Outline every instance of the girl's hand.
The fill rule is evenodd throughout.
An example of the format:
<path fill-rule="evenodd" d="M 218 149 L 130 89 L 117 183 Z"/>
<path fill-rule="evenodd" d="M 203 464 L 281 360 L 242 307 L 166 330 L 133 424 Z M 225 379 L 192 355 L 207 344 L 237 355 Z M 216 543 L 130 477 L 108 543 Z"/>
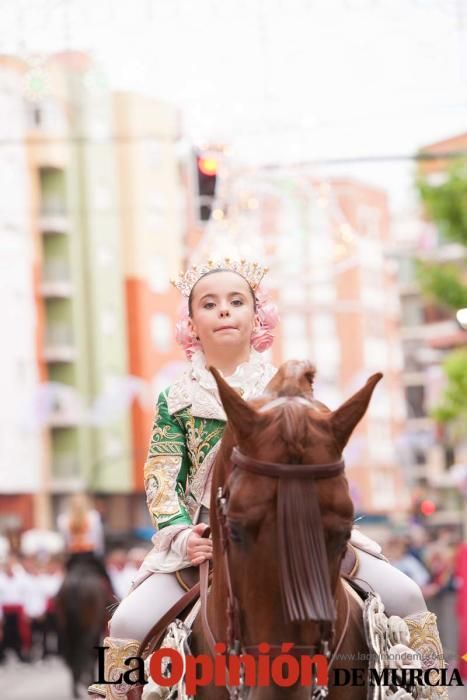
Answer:
<path fill-rule="evenodd" d="M 192 528 L 192 532 L 188 538 L 187 543 L 187 555 L 193 566 L 194 565 L 199 565 L 207 559 L 212 559 L 212 542 L 210 539 L 200 537 L 208 525 L 204 523 L 199 523 Z"/>

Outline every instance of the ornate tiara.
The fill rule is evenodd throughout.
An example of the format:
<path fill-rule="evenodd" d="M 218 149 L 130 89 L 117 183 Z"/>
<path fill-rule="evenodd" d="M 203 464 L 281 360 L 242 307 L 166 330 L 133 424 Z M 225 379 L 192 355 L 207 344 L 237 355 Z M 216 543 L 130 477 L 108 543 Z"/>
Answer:
<path fill-rule="evenodd" d="M 208 260 L 206 264 L 193 265 L 184 273 L 180 273 L 176 279 L 172 279 L 171 282 L 185 297 L 189 297 L 194 286 L 203 276 L 209 272 L 218 271 L 231 271 L 240 274 L 249 284 L 252 289 L 256 290 L 262 279 L 269 269 L 260 265 L 259 263 L 247 261 L 244 259 L 236 260 L 226 257 L 220 261 Z"/>

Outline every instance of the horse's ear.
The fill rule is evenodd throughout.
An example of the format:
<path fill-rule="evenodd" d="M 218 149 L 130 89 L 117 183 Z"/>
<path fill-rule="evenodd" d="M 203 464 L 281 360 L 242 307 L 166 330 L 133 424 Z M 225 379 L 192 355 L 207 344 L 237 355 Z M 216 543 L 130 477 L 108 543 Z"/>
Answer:
<path fill-rule="evenodd" d="M 220 398 L 226 414 L 236 438 L 240 441 L 251 436 L 253 427 L 257 421 L 259 417 L 255 410 L 244 401 L 236 390 L 227 383 L 222 377 L 216 368 L 210 366 L 209 369 L 213 375 L 217 384 Z"/>
<path fill-rule="evenodd" d="M 330 414 L 330 418 L 332 429 L 339 447 L 342 450 L 347 443 L 355 427 L 364 415 L 366 411 L 376 385 L 381 379 L 383 375 L 380 373 L 376 373 L 369 378 L 365 386 L 358 391 L 341 406 Z"/>

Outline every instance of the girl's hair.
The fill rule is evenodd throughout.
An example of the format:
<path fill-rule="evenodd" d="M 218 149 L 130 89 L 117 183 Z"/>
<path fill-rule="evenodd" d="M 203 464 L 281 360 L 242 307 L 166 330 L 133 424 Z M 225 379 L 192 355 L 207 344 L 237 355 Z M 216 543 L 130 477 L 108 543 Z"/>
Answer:
<path fill-rule="evenodd" d="M 259 323 L 253 332 L 251 338 L 251 345 L 257 352 L 263 352 L 271 347 L 274 337 L 273 331 L 279 320 L 277 308 L 267 291 L 260 287 L 255 291 L 248 285 L 252 295 L 255 314 L 257 315 Z M 188 359 L 198 350 L 202 348 L 200 343 L 192 333 L 189 322 L 192 314 L 192 310 L 191 303 L 192 299 L 191 294 L 188 299 L 188 303 L 184 302 L 181 308 L 179 320 L 176 324 L 176 342 L 183 348 Z M 212 272 L 217 272 L 220 270 L 214 270 Z M 213 274 L 209 272 L 205 274 Z"/>
<path fill-rule="evenodd" d="M 221 272 L 225 270 L 215 269 L 206 273 L 196 282 L 191 290 L 190 294 L 188 298 L 188 310 L 189 316 L 191 319 L 193 310 L 192 307 L 193 293 L 196 286 L 200 280 L 210 275 Z M 246 281 L 253 301 L 253 305 L 255 313 L 257 312 L 257 301 L 253 290 L 248 282 L 240 273 L 232 271 L 233 272 Z"/>
<path fill-rule="evenodd" d="M 68 506 L 69 518 L 69 526 L 71 531 L 78 532 L 82 531 L 86 525 L 87 517 L 90 507 L 89 498 L 83 493 L 76 493 L 70 497 Z"/>

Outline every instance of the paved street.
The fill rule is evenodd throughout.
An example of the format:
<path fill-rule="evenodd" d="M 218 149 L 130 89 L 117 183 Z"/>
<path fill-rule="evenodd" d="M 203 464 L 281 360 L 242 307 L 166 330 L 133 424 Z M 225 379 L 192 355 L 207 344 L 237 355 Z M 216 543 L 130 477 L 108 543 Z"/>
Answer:
<path fill-rule="evenodd" d="M 30 664 L 23 664 L 13 660 L 9 661 L 4 665 L 0 666 L 0 697 L 4 700 L 71 700 L 70 681 L 69 675 L 60 659 L 53 658 L 44 662 L 37 662 Z M 83 698 L 86 695 L 83 690 Z"/>
<path fill-rule="evenodd" d="M 55 658 L 46 661 L 29 664 L 21 664 L 15 661 L 10 661 L 4 666 L 0 666 L 0 700 L 71 700 L 69 676 L 61 661 Z M 467 700 L 467 686 L 460 688 L 451 689 L 449 693 L 449 700 Z M 82 698 L 87 697 L 83 688 Z"/>

